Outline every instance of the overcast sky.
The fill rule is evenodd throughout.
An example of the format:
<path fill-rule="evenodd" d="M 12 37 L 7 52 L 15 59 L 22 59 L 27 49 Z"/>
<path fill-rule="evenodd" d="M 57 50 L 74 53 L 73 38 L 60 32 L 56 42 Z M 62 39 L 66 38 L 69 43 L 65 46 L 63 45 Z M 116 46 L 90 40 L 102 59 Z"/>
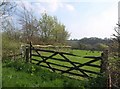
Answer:
<path fill-rule="evenodd" d="M 64 24 L 66 26 L 66 30 L 71 34 L 70 39 L 79 39 L 85 37 L 95 37 L 106 38 L 104 37 L 110 38 L 111 36 L 114 32 L 114 26 L 115 28 L 117 21 L 118 23 L 118 1 L 120 0 L 22 0 L 22 1 L 25 5 L 27 9 L 32 8 L 38 18 L 41 16 L 41 13 L 45 12 L 49 14 L 49 15 L 56 16 L 60 22 Z M 20 4 L 19 0 L 16 0 L 19 2 L 17 2 L 20 6 Z"/>

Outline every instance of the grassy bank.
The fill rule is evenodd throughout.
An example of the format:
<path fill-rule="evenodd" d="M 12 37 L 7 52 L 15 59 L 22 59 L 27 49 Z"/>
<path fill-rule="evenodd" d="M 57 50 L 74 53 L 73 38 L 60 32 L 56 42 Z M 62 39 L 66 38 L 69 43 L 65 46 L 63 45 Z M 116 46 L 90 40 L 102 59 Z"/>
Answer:
<path fill-rule="evenodd" d="M 28 64 L 20 62 L 10 62 L 12 61 L 3 63 L 2 76 L 3 74 L 2 79 L 2 86 L 5 87 L 80 87 L 80 89 L 91 89 L 93 87 L 102 87 L 104 86 L 103 82 L 101 82 L 98 84 L 96 83 L 97 77 L 95 80 L 94 78 L 94 82 L 92 82 L 93 80 L 83 79 L 85 80 L 80 80 L 74 79 L 67 77 L 63 76 L 63 75 L 51 72 L 47 70 L 43 69 L 38 66 L 30 64 Z M 94 86 L 91 85 L 94 84 Z"/>
<path fill-rule="evenodd" d="M 84 87 L 85 83 L 85 80 L 83 81 L 78 80 L 69 78 L 56 73 L 53 73 L 47 70 L 44 70 L 37 66 L 30 64 L 21 63 L 15 62 L 9 62 L 11 63 L 7 63 L 4 65 L 3 63 L 3 70 L 2 68 L 3 72 L 2 71 L 3 75 L 2 79 L 3 87 Z"/>

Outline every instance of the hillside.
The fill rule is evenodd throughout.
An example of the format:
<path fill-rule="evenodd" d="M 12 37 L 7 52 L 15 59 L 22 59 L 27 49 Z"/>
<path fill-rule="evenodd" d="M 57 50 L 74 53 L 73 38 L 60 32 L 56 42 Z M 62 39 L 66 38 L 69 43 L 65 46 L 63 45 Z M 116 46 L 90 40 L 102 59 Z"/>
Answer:
<path fill-rule="evenodd" d="M 80 39 L 75 39 L 67 40 L 67 44 L 69 45 L 74 49 L 88 50 L 99 50 L 100 51 L 104 49 L 111 44 L 111 40 L 107 38 L 102 39 L 100 38 L 94 37 L 86 38 L 87 37 Z"/>

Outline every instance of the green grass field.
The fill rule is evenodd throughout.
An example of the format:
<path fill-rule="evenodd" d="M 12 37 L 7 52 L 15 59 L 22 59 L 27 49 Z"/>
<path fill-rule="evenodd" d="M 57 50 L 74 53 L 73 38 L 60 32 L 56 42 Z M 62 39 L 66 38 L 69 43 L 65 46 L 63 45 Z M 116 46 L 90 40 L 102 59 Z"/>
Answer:
<path fill-rule="evenodd" d="M 67 52 L 77 55 L 81 57 L 72 56 L 68 55 L 64 55 L 68 58 L 69 58 L 70 61 L 75 62 L 82 63 L 82 64 L 87 62 L 91 60 L 92 60 L 94 59 L 84 58 L 82 57 L 87 56 L 100 56 L 101 54 L 102 53 L 98 51 L 90 52 L 92 51 L 80 50 L 70 50 Z M 51 62 L 56 64 L 60 64 L 61 65 L 66 66 L 66 65 L 70 67 L 74 67 L 73 66 L 71 63 L 67 62 L 61 61 L 50 59 L 48 59 L 47 62 Z M 91 70 L 92 71 L 99 72 L 100 70 L 100 68 L 97 68 L 89 66 L 84 66 L 80 68 L 82 69 Z M 42 52 L 38 52 L 43 56 L 47 56 L 47 57 L 53 54 L 54 53 Z M 50 65 L 54 68 L 61 69 L 63 70 L 67 70 L 67 68 L 62 67 L 54 65 Z M 59 58 L 65 60 L 65 59 L 58 54 L 52 58 Z M 70 72 L 82 74 L 80 71 L 76 70 L 73 70 Z M 42 58 L 34 56 L 31 57 L 38 60 L 42 60 Z M 93 64 L 100 65 L 100 61 L 96 61 L 98 62 L 91 63 Z M 45 63 L 40 63 L 43 65 L 47 66 L 47 64 Z M 88 73 L 86 74 L 96 76 L 94 74 Z M 71 76 L 71 77 L 80 78 L 80 77 L 75 76 Z M 33 63 L 38 63 L 36 61 L 32 60 Z M 65 74 L 63 75 L 67 75 L 69 76 L 71 75 Z M 32 52 L 36 54 L 38 53 L 34 52 Z"/>
<path fill-rule="evenodd" d="M 80 89 L 92 89 L 94 87 L 103 87 L 104 85 L 104 79 L 102 77 L 96 76 L 95 78 L 91 79 L 87 79 L 79 77 L 76 80 L 76 77 L 70 75 L 65 74 L 65 76 L 58 73 L 52 72 L 49 71 L 49 70 L 42 68 L 41 67 L 34 64 L 27 63 L 20 61 L 22 60 L 14 61 L 10 61 L 6 60 L 8 61 L 3 62 L 2 66 L 2 86 L 5 87 L 80 87 Z M 92 56 L 100 56 L 100 52 L 91 53 L 91 52 L 80 50 L 72 50 L 73 54 L 80 55 L 80 54 L 84 56 L 86 55 L 86 52 L 88 52 L 87 55 Z M 85 61 L 85 59 L 75 58 L 71 57 L 70 59 L 74 61 L 76 61 L 84 63 Z M 60 64 L 64 65 L 71 65 L 63 62 Z M 53 62 L 57 63 L 55 61 L 48 59 L 48 61 Z M 51 54 L 42 53 L 45 55 L 49 56 Z M 59 55 L 55 56 L 55 57 L 59 58 L 60 57 Z M 99 70 L 92 69 L 92 70 L 97 71 Z M 86 61 L 90 60 L 91 59 L 87 59 Z M 88 67 L 86 68 L 90 69 L 90 67 Z M 61 63 L 59 62 L 57 62 L 59 64 Z M 36 59 L 40 60 L 39 58 Z"/>
<path fill-rule="evenodd" d="M 26 63 L 24 63 L 19 61 L 11 62 L 7 61 L 3 63 L 2 72 L 2 85 L 3 89 L 5 88 L 3 87 L 62 87 L 60 88 L 69 87 L 79 87 L 81 89 L 92 89 L 96 87 L 97 89 L 101 89 L 99 88 L 104 87 L 104 79 L 101 77 L 94 78 L 92 79 L 88 79 L 80 80 L 64 76 L 60 74 L 53 72 L 48 71 L 50 70 L 43 69 L 40 67 L 32 64 Z"/>
<path fill-rule="evenodd" d="M 26 64 L 21 62 L 6 62 L 8 63 L 3 63 L 2 81 L 3 87 L 81 87 L 81 88 L 85 86 L 85 82 L 87 82 L 87 80 L 80 80 L 72 79 L 56 73 L 50 72 L 48 70 L 44 70 L 42 69 L 38 66 L 30 64 Z"/>

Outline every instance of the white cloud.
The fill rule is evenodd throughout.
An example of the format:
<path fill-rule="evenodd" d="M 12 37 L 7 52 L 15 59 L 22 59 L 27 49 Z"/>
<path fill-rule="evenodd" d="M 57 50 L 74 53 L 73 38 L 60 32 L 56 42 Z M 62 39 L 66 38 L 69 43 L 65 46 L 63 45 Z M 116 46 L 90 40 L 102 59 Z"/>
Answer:
<path fill-rule="evenodd" d="M 43 7 L 41 3 L 34 3 L 34 5 L 32 9 L 34 10 L 34 12 L 38 14 L 38 15 L 46 11 L 47 13 L 47 9 L 44 7 Z"/>
<path fill-rule="evenodd" d="M 32 6 L 30 2 L 23 0 L 19 1 L 16 1 L 16 2 L 18 6 L 18 7 L 22 7 L 20 6 L 24 7 L 24 5 L 26 9 L 29 10 L 33 7 Z"/>
<path fill-rule="evenodd" d="M 68 4 L 65 3 L 65 1 L 59 0 L 43 0 L 45 1 L 41 0 L 36 0 L 36 4 L 38 1 L 40 3 L 41 2 L 46 4 L 47 6 L 48 7 L 41 6 L 43 7 L 47 10 L 45 11 L 51 12 L 55 12 L 61 8 L 64 8 L 70 11 L 73 11 L 75 9 L 72 5 Z"/>
<path fill-rule="evenodd" d="M 64 8 L 69 11 L 73 11 L 75 9 L 71 4 L 67 4 L 63 1 L 59 0 L 43 0 L 45 1 L 41 0 L 35 0 L 34 2 L 32 1 L 23 0 L 19 1 L 16 1 L 16 3 L 20 6 L 25 5 L 25 7 L 29 10 L 31 10 L 31 8 L 35 10 L 37 13 L 37 10 L 41 13 L 45 12 L 43 11 L 50 12 L 55 12 L 59 10 L 61 7 L 63 9 Z M 34 5 L 30 4 L 33 3 L 34 3 Z M 40 4 L 43 3 L 45 4 Z"/>
<path fill-rule="evenodd" d="M 120 23 L 120 2 L 119 0 L 118 7 L 118 12 L 119 10 L 118 15 L 119 21 Z"/>
<path fill-rule="evenodd" d="M 106 37 L 109 37 L 113 34 L 114 30 L 113 30 L 116 25 L 116 24 L 118 20 L 118 15 L 117 17 L 118 13 L 117 15 L 118 11 L 117 13 L 118 9 L 117 11 L 117 6 L 115 3 L 115 6 L 113 6 L 110 8 L 106 10 L 102 13 L 96 16 L 91 16 L 93 17 L 89 18 L 84 29 L 85 29 L 87 34 L 85 34 L 89 36 L 93 36 L 104 37 L 102 38 Z"/>
<path fill-rule="evenodd" d="M 58 10 L 59 6 L 59 2 L 57 0 L 53 0 L 50 2 L 48 2 L 48 7 L 49 11 L 54 12 Z"/>
<path fill-rule="evenodd" d="M 84 21 L 77 21 L 76 19 L 76 23 L 75 21 L 72 21 L 72 25 L 69 26 L 69 30 L 72 34 L 71 33 L 71 38 L 76 38 L 80 39 L 78 38 L 89 37 L 98 37 L 103 38 L 108 37 L 108 38 L 112 37 L 112 34 L 115 33 L 114 28 L 116 26 L 118 26 L 116 24 L 118 20 L 118 9 L 117 4 L 118 4 L 117 2 L 115 3 L 110 7 L 106 9 L 104 9 L 101 13 L 97 13 L 93 15 L 87 17 L 87 19 L 85 18 L 86 19 L 81 19 Z M 81 18 L 78 19 L 79 20 Z"/>
<path fill-rule="evenodd" d="M 42 3 L 41 2 L 46 4 L 48 6 L 43 6 L 42 4 L 42 8 L 46 9 L 45 10 L 45 11 L 50 12 L 54 12 L 58 10 L 60 6 L 61 8 L 62 4 L 61 4 L 60 0 L 37 0 L 34 2 L 38 3 Z M 39 9 L 39 8 L 38 7 L 38 9 Z"/>
<path fill-rule="evenodd" d="M 55 0 L 55 1 L 68 2 L 109 2 L 120 1 L 118 0 Z M 54 0 L 34 0 L 36 3 L 36 1 L 43 2 L 50 2 Z"/>
<path fill-rule="evenodd" d="M 75 10 L 75 9 L 72 5 L 68 4 L 66 4 L 66 8 L 71 11 Z"/>
<path fill-rule="evenodd" d="M 63 2 L 116 2 L 117 1 L 118 2 L 120 0 L 60 0 Z"/>
<path fill-rule="evenodd" d="M 16 1 L 16 2 L 18 6 L 18 9 L 19 7 L 22 11 L 24 9 L 21 7 L 25 6 L 25 8 L 29 11 L 31 11 L 31 9 L 34 13 L 35 14 L 39 15 L 44 12 L 48 10 L 43 6 L 42 6 L 41 2 L 36 3 L 38 2 L 33 2 L 21 0 L 22 1 Z"/>

